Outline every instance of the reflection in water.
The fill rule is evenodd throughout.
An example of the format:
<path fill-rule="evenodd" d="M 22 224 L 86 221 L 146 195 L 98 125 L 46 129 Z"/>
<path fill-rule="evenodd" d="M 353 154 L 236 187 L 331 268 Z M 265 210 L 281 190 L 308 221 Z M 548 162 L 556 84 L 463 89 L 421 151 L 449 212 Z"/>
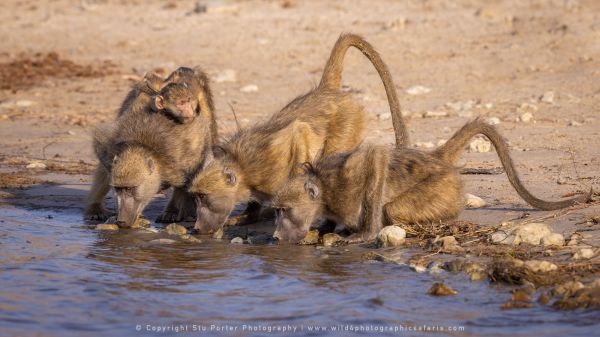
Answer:
<path fill-rule="evenodd" d="M 360 261 L 363 247 L 320 249 L 314 247 L 234 245 L 207 239 L 201 244 L 149 244 L 156 234 L 132 230 L 115 233 L 100 233 L 79 224 L 79 214 L 54 214 L 51 220 L 46 213 L 2 209 L 0 213 L 0 285 L 0 331 L 8 335 L 43 335 L 78 336 L 86 332 L 127 336 L 134 335 L 136 325 L 185 325 L 200 324 L 257 325 L 295 325 L 304 329 L 295 336 L 312 335 L 307 329 L 311 325 L 343 325 L 347 324 L 464 326 L 465 330 L 451 335 L 470 336 L 486 334 L 514 336 L 568 334 L 585 334 L 598 329 L 597 312 L 564 313 L 541 307 L 525 310 L 501 311 L 498 307 L 510 297 L 506 289 L 496 289 L 484 283 L 469 283 L 463 275 L 434 276 L 414 273 L 402 265 Z M 437 298 L 425 295 L 430 284 L 440 278 L 461 292 L 457 297 Z M 349 335 L 330 331 L 331 335 Z M 173 331 L 160 335 L 177 335 Z"/>

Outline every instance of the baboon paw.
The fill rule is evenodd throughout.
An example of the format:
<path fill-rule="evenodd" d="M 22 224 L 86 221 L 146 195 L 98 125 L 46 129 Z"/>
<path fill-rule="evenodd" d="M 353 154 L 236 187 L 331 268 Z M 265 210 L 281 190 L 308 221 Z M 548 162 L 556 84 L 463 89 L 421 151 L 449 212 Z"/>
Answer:
<path fill-rule="evenodd" d="M 114 213 L 113 213 L 101 208 L 96 208 L 98 209 L 91 209 L 86 211 L 84 215 L 84 220 L 87 221 L 106 221 L 109 217 L 114 216 Z"/>
<path fill-rule="evenodd" d="M 346 237 L 339 241 L 337 241 L 335 245 L 338 246 L 363 243 L 366 241 L 362 235 L 358 234 L 353 234 L 347 237 Z"/>

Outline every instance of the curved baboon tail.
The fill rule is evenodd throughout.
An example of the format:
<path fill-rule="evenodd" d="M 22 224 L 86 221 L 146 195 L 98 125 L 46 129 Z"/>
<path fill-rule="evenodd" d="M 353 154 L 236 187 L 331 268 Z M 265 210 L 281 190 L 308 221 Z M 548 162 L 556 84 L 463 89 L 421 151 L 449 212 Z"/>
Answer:
<path fill-rule="evenodd" d="M 466 124 L 457 132 L 453 136 L 449 141 L 434 151 L 434 155 L 454 165 L 462 153 L 465 146 L 472 137 L 478 134 L 483 134 L 491 141 L 496 150 L 510 182 L 520 196 L 528 203 L 536 208 L 543 210 L 555 210 L 590 201 L 592 193 L 592 189 L 588 194 L 569 199 L 558 201 L 546 201 L 535 197 L 524 187 L 515 169 L 514 164 L 510 155 L 507 143 L 496 129 L 496 128 L 489 124 L 484 122 L 480 117 Z"/>
<path fill-rule="evenodd" d="M 396 89 L 388 68 L 372 45 L 358 35 L 352 34 L 342 34 L 337 41 L 332 50 L 329 58 L 326 64 L 319 87 L 337 90 L 341 89 L 341 76 L 343 68 L 343 63 L 346 52 L 349 47 L 354 47 L 361 51 L 372 63 L 380 76 L 384 86 L 388 100 L 390 110 L 396 139 L 396 147 L 400 148 L 408 146 L 409 142 L 408 135 L 405 124 L 402 118 L 399 101 L 397 95 Z"/>

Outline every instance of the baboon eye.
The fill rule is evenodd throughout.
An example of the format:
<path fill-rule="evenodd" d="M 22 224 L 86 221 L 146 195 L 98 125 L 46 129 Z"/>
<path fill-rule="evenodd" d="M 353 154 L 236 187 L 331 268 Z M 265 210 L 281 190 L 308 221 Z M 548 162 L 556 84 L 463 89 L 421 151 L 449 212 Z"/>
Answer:
<path fill-rule="evenodd" d="M 205 193 L 198 193 L 197 195 L 198 199 L 202 200 L 200 201 L 205 201 L 207 198 L 207 194 Z"/>
<path fill-rule="evenodd" d="M 133 194 L 135 188 L 133 187 L 115 187 L 116 192 L 118 193 Z"/>

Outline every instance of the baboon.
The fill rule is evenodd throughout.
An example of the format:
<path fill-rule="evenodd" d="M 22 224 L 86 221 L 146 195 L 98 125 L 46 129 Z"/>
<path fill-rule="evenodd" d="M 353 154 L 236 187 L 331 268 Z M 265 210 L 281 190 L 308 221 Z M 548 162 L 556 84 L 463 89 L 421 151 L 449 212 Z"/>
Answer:
<path fill-rule="evenodd" d="M 133 86 L 124 99 L 117 113 L 117 119 L 127 113 L 132 113 L 144 111 L 155 95 L 163 88 L 165 81 L 161 76 L 153 72 L 150 72 L 145 74 L 143 78 Z"/>
<path fill-rule="evenodd" d="M 219 227 L 225 223 L 236 204 L 249 201 L 248 207 L 240 219 L 249 222 L 255 219 L 260 208 L 260 203 L 269 199 L 290 176 L 301 172 L 297 170 L 298 164 L 313 159 L 320 149 L 325 155 L 350 150 L 358 146 L 363 138 L 365 115 L 363 109 L 350 94 L 341 92 L 341 75 L 344 57 L 349 47 L 356 47 L 371 61 L 381 78 L 387 95 L 396 135 L 397 146 L 402 147 L 408 143 L 408 136 L 402 118 L 395 87 L 387 67 L 373 47 L 361 37 L 351 34 L 340 36 L 333 48 L 324 69 L 320 84 L 313 90 L 296 98 L 269 119 L 250 128 L 238 131 L 230 140 L 215 149 L 215 160 L 211 161 L 193 180 L 189 191 L 197 196 L 197 218 L 195 228 L 202 233 L 209 232 Z"/>
<path fill-rule="evenodd" d="M 276 210 L 276 230 L 273 236 L 282 242 L 296 242 L 304 237 L 314 221 L 323 218 L 344 225 L 354 233 L 344 240 L 349 244 L 373 239 L 382 227 L 394 224 L 408 224 L 449 220 L 457 217 L 464 207 L 462 183 L 459 172 L 455 165 L 469 140 L 477 134 L 484 134 L 494 146 L 511 184 L 522 198 L 531 205 L 542 210 L 554 210 L 589 201 L 591 194 L 554 202 L 541 200 L 532 195 L 522 184 L 514 167 L 506 142 L 495 128 L 477 118 L 463 126 L 447 143 L 430 153 L 411 149 L 390 149 L 384 146 L 364 146 L 357 150 L 318 159 L 314 165 L 304 164 L 305 174 L 294 178 L 287 182 L 273 198 L 272 205 Z"/>
<path fill-rule="evenodd" d="M 164 211 L 157 221 L 162 222 L 179 221 L 196 216 L 194 199 L 185 190 L 188 179 L 200 169 L 211 153 L 210 149 L 217 138 L 211 91 L 207 77 L 201 70 L 181 67 L 164 81 L 178 90 L 169 91 L 172 95 L 169 99 L 178 100 L 178 93 L 187 99 L 192 96 L 196 97 L 198 102 L 189 102 L 196 107 L 196 116 L 182 124 L 173 120 L 172 116 L 152 110 L 151 102 L 152 97 L 140 99 L 143 92 L 136 98 L 126 99 L 124 103 L 130 104 L 117 119 L 116 124 L 113 129 L 97 129 L 95 133 L 94 148 L 100 163 L 96 170 L 85 213 L 86 218 L 93 220 L 104 220 L 109 214 L 103 206 L 103 200 L 112 185 L 117 195 L 118 209 L 117 222 L 121 225 L 130 227 L 157 192 L 170 186 L 174 187 L 173 195 Z"/>

